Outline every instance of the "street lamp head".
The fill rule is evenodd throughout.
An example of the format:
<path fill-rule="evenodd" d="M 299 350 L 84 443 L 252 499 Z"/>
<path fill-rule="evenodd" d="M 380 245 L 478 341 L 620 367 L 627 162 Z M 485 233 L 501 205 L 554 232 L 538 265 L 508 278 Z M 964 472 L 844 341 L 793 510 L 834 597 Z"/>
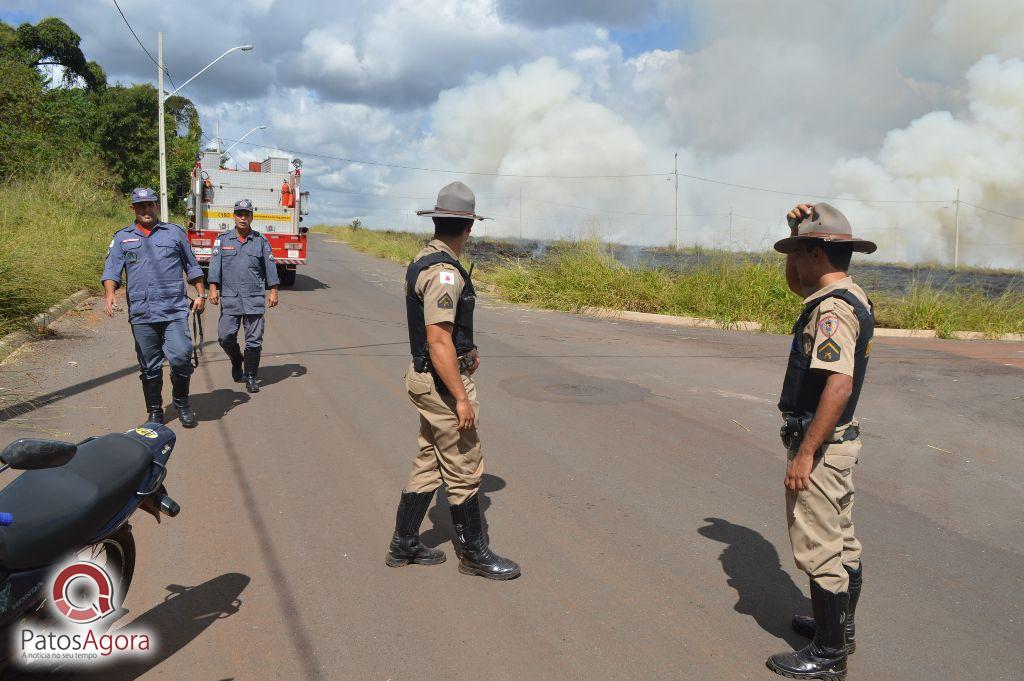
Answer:
<path fill-rule="evenodd" d="M 239 47 L 243 51 L 250 51 L 254 49 L 254 46 L 251 44 L 246 44 Z"/>

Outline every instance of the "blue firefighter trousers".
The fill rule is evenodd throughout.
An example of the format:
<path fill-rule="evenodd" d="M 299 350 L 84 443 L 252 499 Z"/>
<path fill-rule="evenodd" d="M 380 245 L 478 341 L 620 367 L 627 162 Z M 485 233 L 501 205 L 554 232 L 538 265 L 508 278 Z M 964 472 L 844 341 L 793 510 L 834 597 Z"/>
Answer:
<path fill-rule="evenodd" d="M 191 362 L 192 342 L 187 318 L 170 321 L 132 324 L 132 330 L 135 341 L 135 346 L 140 368 L 140 380 L 150 380 L 161 376 L 163 362 L 165 357 L 172 372 L 185 377 L 190 377 L 194 370 Z"/>

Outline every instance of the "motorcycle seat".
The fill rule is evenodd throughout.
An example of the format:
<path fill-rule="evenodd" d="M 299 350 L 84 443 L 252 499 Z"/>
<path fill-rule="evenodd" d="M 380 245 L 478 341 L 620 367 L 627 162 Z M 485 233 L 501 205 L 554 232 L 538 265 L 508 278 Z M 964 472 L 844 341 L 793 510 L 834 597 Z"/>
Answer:
<path fill-rule="evenodd" d="M 13 525 L 0 528 L 0 567 L 10 571 L 46 566 L 60 561 L 95 537 L 134 496 L 145 479 L 153 461 L 153 453 L 143 442 L 120 433 L 106 435 L 80 445 L 74 458 L 62 467 L 25 471 L 0 492 L 0 511 L 13 514 Z"/>

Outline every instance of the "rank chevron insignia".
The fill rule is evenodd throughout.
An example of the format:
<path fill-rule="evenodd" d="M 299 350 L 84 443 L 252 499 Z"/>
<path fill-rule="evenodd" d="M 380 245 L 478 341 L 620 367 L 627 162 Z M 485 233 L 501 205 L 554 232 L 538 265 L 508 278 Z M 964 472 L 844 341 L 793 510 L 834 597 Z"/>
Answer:
<path fill-rule="evenodd" d="M 834 362 L 840 360 L 841 351 L 840 346 L 832 339 L 830 338 L 819 344 L 816 353 L 817 358 L 824 362 Z"/>

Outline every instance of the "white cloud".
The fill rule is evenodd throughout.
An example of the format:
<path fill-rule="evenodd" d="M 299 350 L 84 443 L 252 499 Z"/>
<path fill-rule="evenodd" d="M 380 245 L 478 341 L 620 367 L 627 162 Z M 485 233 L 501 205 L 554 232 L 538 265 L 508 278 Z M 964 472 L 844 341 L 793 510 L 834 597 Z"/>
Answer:
<path fill-rule="evenodd" d="M 182 92 L 196 101 L 209 137 L 217 120 L 230 139 L 259 124 L 270 126 L 247 139 L 289 150 L 409 166 L 534 175 L 659 173 L 672 170 L 672 153 L 679 151 L 680 171 L 755 186 L 812 194 L 889 198 L 952 198 L 958 185 L 965 200 L 1004 212 L 1022 212 L 1020 68 L 1014 58 L 1024 57 L 1024 5 L 1002 0 L 928 0 L 898 4 L 887 0 L 754 3 L 737 0 L 652 0 L 643 2 L 498 0 L 353 0 L 342 8 L 325 0 L 291 3 L 260 0 L 216 5 L 120 0 L 146 46 L 155 51 L 155 31 L 164 29 L 168 64 L 178 84 L 231 45 L 252 41 L 256 51 L 228 56 Z M 481 209 L 502 217 L 486 229 L 517 232 L 521 188 L 528 234 L 566 234 L 596 223 L 606 237 L 666 244 L 673 236 L 673 186 L 662 177 L 617 180 L 501 179 L 473 175 L 461 177 L 481 195 Z M 399 197 L 429 197 L 455 176 L 305 156 L 317 219 L 360 217 L 372 225 L 411 225 L 408 212 L 430 202 Z M 680 188 L 680 229 L 685 242 L 760 248 L 770 244 L 785 212 L 799 197 L 684 180 Z M 13 10 L 30 15 L 62 15 L 81 34 L 88 57 L 99 61 L 115 79 L 155 81 L 155 69 L 106 3 L 14 0 Z M 884 242 L 883 258 L 948 258 L 952 213 L 948 206 L 837 204 Z M 1024 241 L 1014 222 L 968 209 L 961 212 L 962 232 L 978 242 Z M 968 261 L 1020 262 L 1019 251 L 967 247 Z M 259 158 L 266 150 L 239 145 L 239 158 Z M 561 208 L 553 202 L 590 207 L 596 210 Z M 669 17 L 686 24 L 661 25 Z"/>

